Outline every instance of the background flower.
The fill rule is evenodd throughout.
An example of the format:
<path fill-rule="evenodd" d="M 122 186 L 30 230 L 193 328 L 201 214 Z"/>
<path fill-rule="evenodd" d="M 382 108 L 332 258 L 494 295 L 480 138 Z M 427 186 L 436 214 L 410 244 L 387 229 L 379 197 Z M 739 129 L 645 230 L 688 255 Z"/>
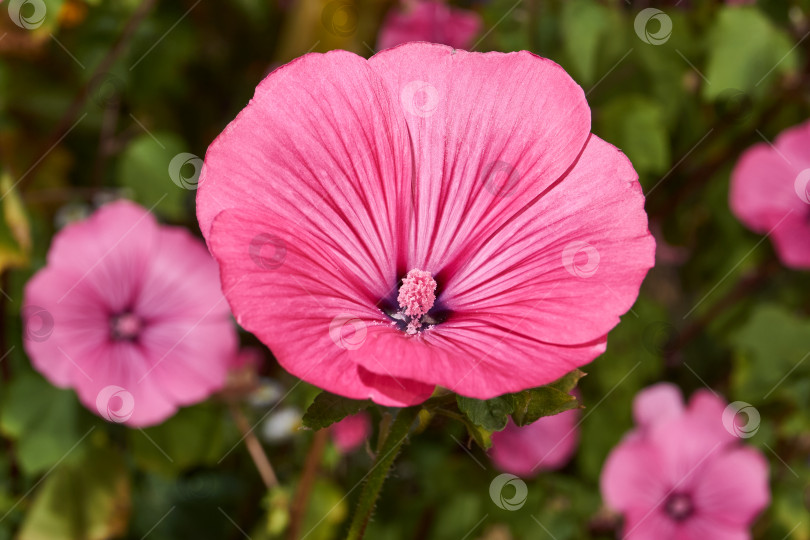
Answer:
<path fill-rule="evenodd" d="M 235 351 L 236 336 L 220 289 L 215 264 L 202 244 L 183 229 L 159 226 L 150 212 L 130 202 L 120 201 L 102 207 L 88 219 L 69 225 L 56 235 L 48 255 L 48 264 L 29 281 L 25 290 L 26 324 L 48 329 L 48 335 L 41 333 L 24 342 L 33 364 L 55 386 L 74 388 L 85 407 L 110 421 L 144 426 L 162 422 L 180 407 L 201 401 L 224 384 L 228 366 Z"/>
<path fill-rule="evenodd" d="M 709 391 L 700 390 L 693 395 L 687 409 L 683 405 L 679 390 L 674 385 L 660 384 L 642 391 L 634 400 L 634 415 L 638 428 L 627 435 L 622 442 L 610 455 L 601 475 L 601 487 L 606 504 L 624 515 L 623 537 L 628 539 L 697 540 L 708 538 L 744 538 L 756 517 L 768 505 L 770 498 L 768 463 L 760 451 L 740 445 L 739 439 L 722 423 L 727 404 Z"/>
<path fill-rule="evenodd" d="M 579 429 L 577 423 L 580 417 L 579 410 L 574 409 L 551 416 L 544 417 L 533 423 L 523 427 L 518 427 L 511 421 L 503 431 L 493 433 L 490 456 L 496 468 L 502 471 L 514 474 L 524 478 L 535 476 L 545 470 L 553 470 L 561 468 L 569 461 L 576 449 L 579 438 Z"/>
<path fill-rule="evenodd" d="M 800 125 L 785 130 L 777 137 L 774 144 L 760 143 L 746 150 L 741 156 L 732 173 L 729 198 L 732 211 L 745 225 L 755 232 L 769 235 L 779 256 L 785 265 L 796 268 L 810 268 L 810 120 Z"/>
<path fill-rule="evenodd" d="M 466 49 L 470 48 L 476 35 L 480 33 L 482 26 L 481 17 L 473 11 L 452 7 L 440 0 L 404 0 L 398 6 L 391 9 L 383 22 L 378 39 L 378 49 L 381 50 L 412 41 L 423 41 L 444 44 L 455 48 Z"/>

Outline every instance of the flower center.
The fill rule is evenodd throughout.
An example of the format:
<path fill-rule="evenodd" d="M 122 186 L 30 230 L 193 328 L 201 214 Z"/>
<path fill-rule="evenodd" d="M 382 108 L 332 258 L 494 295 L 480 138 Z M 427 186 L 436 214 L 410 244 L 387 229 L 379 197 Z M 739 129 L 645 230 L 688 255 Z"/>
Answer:
<path fill-rule="evenodd" d="M 693 501 L 689 495 L 676 493 L 669 496 L 665 504 L 666 513 L 675 521 L 682 521 L 692 515 L 694 511 Z"/>
<path fill-rule="evenodd" d="M 423 322 L 423 318 L 433 306 L 436 299 L 435 292 L 437 284 L 429 272 L 418 269 L 411 269 L 404 279 L 400 288 L 397 299 L 403 315 L 410 318 L 406 331 L 409 334 L 416 334 Z"/>
<path fill-rule="evenodd" d="M 131 312 L 126 312 L 112 317 L 110 322 L 111 326 L 111 335 L 114 340 L 134 340 L 141 331 L 143 326 L 141 318 Z"/>

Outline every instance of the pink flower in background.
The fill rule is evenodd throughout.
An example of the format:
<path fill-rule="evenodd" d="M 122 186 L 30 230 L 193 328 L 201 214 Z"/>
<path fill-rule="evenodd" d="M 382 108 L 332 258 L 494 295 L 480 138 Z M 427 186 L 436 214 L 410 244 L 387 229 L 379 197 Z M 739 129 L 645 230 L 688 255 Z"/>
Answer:
<path fill-rule="evenodd" d="M 730 206 L 736 217 L 752 231 L 763 234 L 769 234 L 778 256 L 786 266 L 794 268 L 810 268 L 810 121 L 783 131 L 777 138 L 773 146 L 763 142 L 748 149 L 742 154 L 731 175 Z"/>
<path fill-rule="evenodd" d="M 609 456 L 602 472 L 601 488 L 606 504 L 624 515 L 624 538 L 636 540 L 670 540 L 741 539 L 750 538 L 749 527 L 757 516 L 769 503 L 768 463 L 757 449 L 743 446 L 734 434 L 735 430 L 724 427 L 724 416 L 728 411 L 726 403 L 708 391 L 702 390 L 693 394 L 688 407 L 684 406 L 679 389 L 672 384 L 658 384 L 639 393 L 634 401 L 634 415 L 638 428 L 628 434 Z"/>
<path fill-rule="evenodd" d="M 55 236 L 48 254 L 47 265 L 26 284 L 23 310 L 25 347 L 35 368 L 56 386 L 75 389 L 83 405 L 110 421 L 137 426 L 155 425 L 173 414 L 178 407 L 199 402 L 223 385 L 236 348 L 236 333 L 221 291 L 216 265 L 202 244 L 184 229 L 160 226 L 149 212 L 133 203 L 121 201 L 106 205 L 85 220 L 67 226 Z"/>
<path fill-rule="evenodd" d="M 441 0 L 404 0 L 400 5 L 390 10 L 383 22 L 378 39 L 378 50 L 385 49 L 408 42 L 421 41 L 443 44 L 460 49 L 467 49 L 472 45 L 474 37 L 481 31 L 482 21 L 479 15 L 473 11 L 451 7 Z"/>
<path fill-rule="evenodd" d="M 393 407 L 421 403 L 439 385 L 466 396 L 483 399 L 550 383 L 605 351 L 607 333 L 636 300 L 640 284 L 654 260 L 654 240 L 648 231 L 642 192 L 631 164 L 621 152 L 590 133 L 590 111 L 581 88 L 555 63 L 528 53 L 468 53 L 440 45 L 418 43 L 388 49 L 367 60 L 345 51 L 306 55 L 275 71 L 259 85 L 254 98 L 208 149 L 197 192 L 197 215 L 210 249 L 220 265 L 224 290 L 239 323 L 270 347 L 280 364 L 293 374 L 330 392 Z"/>
<path fill-rule="evenodd" d="M 332 425 L 330 429 L 333 442 L 340 452 L 347 453 L 353 451 L 364 443 L 371 433 L 371 421 L 368 413 L 362 410 L 361 412 L 347 417 Z"/>
<path fill-rule="evenodd" d="M 490 456 L 495 466 L 499 470 L 526 478 L 536 475 L 542 471 L 559 469 L 567 463 L 575 452 L 579 438 L 579 430 L 577 424 L 579 417 L 579 409 L 573 409 L 553 416 L 543 417 L 531 424 L 523 427 L 516 426 L 511 420 L 504 430 L 492 433 L 492 445 Z"/>

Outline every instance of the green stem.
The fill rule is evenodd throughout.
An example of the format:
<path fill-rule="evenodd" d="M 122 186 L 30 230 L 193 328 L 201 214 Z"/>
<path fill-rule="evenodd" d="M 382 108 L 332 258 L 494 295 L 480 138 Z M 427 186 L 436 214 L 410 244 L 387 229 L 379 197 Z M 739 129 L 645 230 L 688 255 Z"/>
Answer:
<path fill-rule="evenodd" d="M 346 540 L 358 540 L 362 539 L 385 480 L 401 448 L 407 437 L 413 423 L 421 407 L 409 407 L 400 410 L 390 428 L 386 437 L 377 454 L 374 464 L 368 474 L 357 505 Z"/>

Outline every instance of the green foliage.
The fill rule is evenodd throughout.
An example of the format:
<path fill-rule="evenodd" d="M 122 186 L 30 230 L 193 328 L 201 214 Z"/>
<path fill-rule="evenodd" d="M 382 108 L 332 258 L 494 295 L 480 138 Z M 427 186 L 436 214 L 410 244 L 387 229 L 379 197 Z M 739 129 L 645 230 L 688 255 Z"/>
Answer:
<path fill-rule="evenodd" d="M 182 409 L 174 416 L 160 425 L 143 429 L 129 430 L 127 434 L 134 458 L 139 467 L 171 476 L 193 467 L 217 464 L 229 448 L 238 442 L 232 438 L 233 432 L 224 421 L 227 416 L 222 406 L 215 403 L 205 403 Z"/>
<path fill-rule="evenodd" d="M 58 463 L 70 453 L 83 438 L 77 426 L 78 403 L 75 395 L 72 391 L 55 388 L 38 375 L 28 372 L 17 377 L 11 384 L 4 396 L 0 418 L 0 429 L 4 435 L 16 441 L 18 463 L 26 474 L 35 474 L 45 471 Z"/>
<path fill-rule="evenodd" d="M 704 87 L 704 96 L 709 99 L 715 99 L 728 89 L 734 89 L 763 96 L 767 92 L 771 82 L 780 74 L 795 70 L 797 66 L 797 57 L 793 49 L 794 45 L 784 31 L 776 27 L 755 7 L 727 7 L 722 9 L 709 33 L 708 46 L 708 62 L 706 70 L 706 77 L 710 83 Z"/>
<path fill-rule="evenodd" d="M 303 425 L 314 430 L 325 428 L 341 420 L 346 417 L 357 413 L 369 407 L 373 404 L 370 400 L 353 400 L 325 392 L 322 392 L 315 397 L 313 402 L 305 413 L 302 419 Z"/>
<path fill-rule="evenodd" d="M 89 540 L 100 540 L 120 536 L 127 528 L 131 503 L 130 480 L 122 455 L 115 450 L 92 447 L 88 449 L 78 461 L 62 463 L 46 476 L 37 490 L 19 534 L 19 540 L 72 540 L 78 538 Z"/>
<path fill-rule="evenodd" d="M 735 395 L 743 399 L 757 401 L 791 393 L 795 384 L 804 380 L 810 372 L 810 320 L 798 317 L 778 306 L 765 304 L 758 306 L 754 309 L 749 320 L 731 336 L 731 342 L 737 351 L 736 368 L 731 376 Z"/>
<path fill-rule="evenodd" d="M 655 101 L 640 95 L 631 95 L 627 94 L 616 98 L 605 105 L 596 119 L 596 131 L 606 140 L 621 149 L 628 157 L 638 173 L 664 173 L 670 165 L 670 145 L 663 108 Z"/>
<path fill-rule="evenodd" d="M 170 219 L 181 220 L 188 212 L 189 191 L 175 184 L 170 175 L 170 165 L 175 156 L 188 151 L 182 139 L 175 134 L 162 132 L 154 133 L 141 135 L 133 140 L 124 151 L 119 162 L 118 178 L 122 186 L 130 189 L 135 200 L 147 208 L 154 208 L 156 212 Z"/>

